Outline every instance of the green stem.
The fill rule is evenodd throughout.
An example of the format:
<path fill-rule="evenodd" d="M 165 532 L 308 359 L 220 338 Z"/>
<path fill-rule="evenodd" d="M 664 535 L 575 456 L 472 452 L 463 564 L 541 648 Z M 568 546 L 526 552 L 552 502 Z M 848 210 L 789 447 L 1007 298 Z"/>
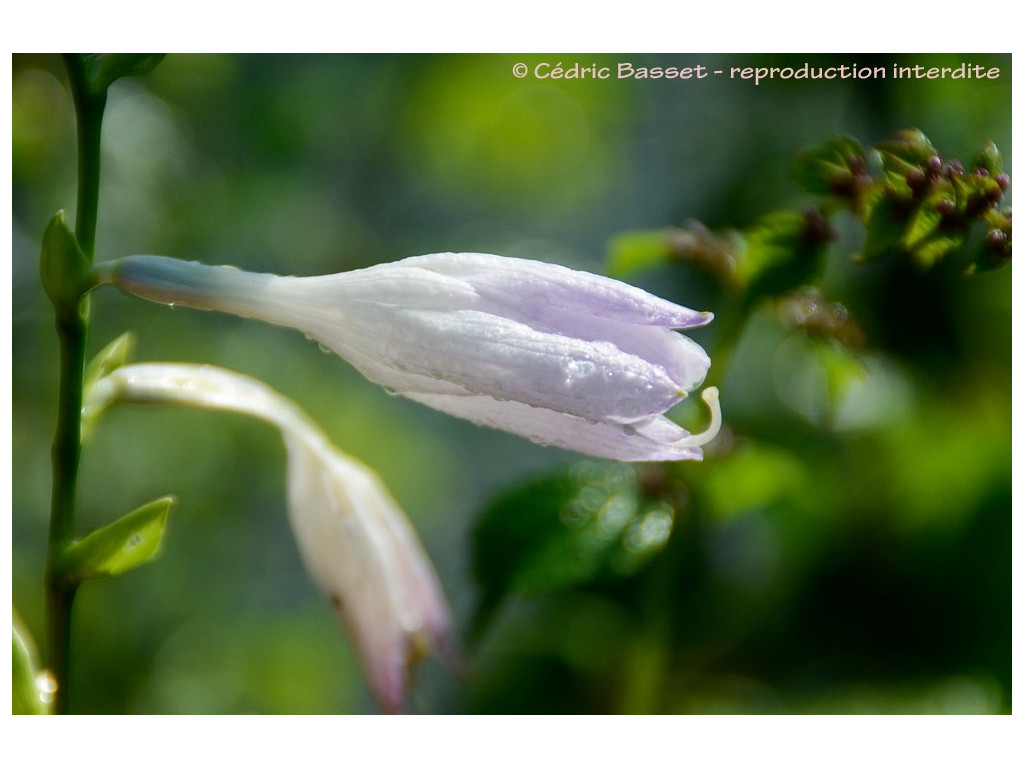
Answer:
<path fill-rule="evenodd" d="M 65 62 L 67 67 L 76 109 L 78 133 L 78 195 L 75 233 L 80 246 L 91 262 L 94 256 L 99 194 L 102 119 L 106 101 L 106 89 L 99 93 L 92 92 L 87 83 L 84 63 L 80 55 L 65 55 Z"/>
<path fill-rule="evenodd" d="M 86 346 L 89 322 L 89 305 L 86 296 L 80 296 L 74 307 L 57 307 L 57 329 L 60 346 L 60 384 L 57 422 L 52 453 L 53 477 L 46 578 L 47 608 L 47 663 L 57 683 L 54 705 L 54 712 L 68 714 L 70 698 L 69 682 L 72 608 L 77 585 L 63 578 L 60 567 L 61 556 L 74 537 L 75 495 L 81 451 L 81 418 Z M 79 178 L 76 220 L 76 239 L 91 264 L 94 257 L 99 191 L 100 157 L 100 137 L 106 93 L 94 94 L 88 89 L 82 58 L 73 54 L 64 56 L 78 117 Z"/>

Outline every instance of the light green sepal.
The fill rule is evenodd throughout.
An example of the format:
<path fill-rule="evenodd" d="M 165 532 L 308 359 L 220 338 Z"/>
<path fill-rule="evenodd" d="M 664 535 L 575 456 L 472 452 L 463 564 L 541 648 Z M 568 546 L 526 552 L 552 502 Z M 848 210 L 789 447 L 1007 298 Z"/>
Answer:
<path fill-rule="evenodd" d="M 171 495 L 156 500 L 137 509 L 69 546 L 61 559 L 61 570 L 65 579 L 73 583 L 116 575 L 141 565 L 156 557 L 159 553 L 169 510 L 175 500 Z"/>
<path fill-rule="evenodd" d="M 78 312 L 81 301 L 93 283 L 89 260 L 82 250 L 77 240 L 67 224 L 64 211 L 59 211 L 51 220 L 43 236 L 40 265 L 42 282 L 47 294 L 62 317 L 71 317 Z"/>

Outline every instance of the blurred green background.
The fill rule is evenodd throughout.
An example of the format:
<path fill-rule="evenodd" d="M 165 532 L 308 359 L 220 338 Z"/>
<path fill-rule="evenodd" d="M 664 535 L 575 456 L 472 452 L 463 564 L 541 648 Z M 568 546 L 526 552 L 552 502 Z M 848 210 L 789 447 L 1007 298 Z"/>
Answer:
<path fill-rule="evenodd" d="M 256 376 L 302 404 L 342 448 L 377 468 L 418 529 L 452 602 L 470 673 L 463 679 L 429 659 L 419 667 L 409 709 L 422 712 L 739 713 L 1001 713 L 1010 706 L 1010 267 L 965 279 L 946 269 L 923 273 L 889 261 L 854 267 L 858 229 L 841 227 L 822 284 L 866 329 L 865 374 L 827 417 L 814 362 L 768 311 L 754 311 L 726 368 L 714 367 L 729 431 L 702 464 L 632 467 L 593 461 L 455 420 L 385 393 L 295 332 L 234 318 L 152 305 L 105 289 L 93 295 L 92 354 L 128 329 L 138 334 L 137 360 L 206 361 Z M 1010 171 L 1010 56 L 559 55 L 169 55 L 152 73 L 113 85 L 106 112 L 97 260 L 153 253 L 285 274 L 319 275 L 442 250 L 492 252 L 603 272 L 615 236 L 699 220 L 710 227 L 745 227 L 764 214 L 811 201 L 789 178 L 795 153 L 840 132 L 870 144 L 916 126 L 947 156 L 968 159 L 989 139 L 997 144 Z M 178 494 L 162 559 L 122 577 L 84 586 L 75 605 L 72 710 L 92 713 L 375 712 L 349 644 L 303 570 L 284 513 L 284 450 L 274 430 L 239 416 L 163 408 L 119 407 L 106 416 L 84 450 L 77 522 L 81 535 L 162 494 Z M 58 360 L 52 313 L 38 280 L 39 237 L 56 209 L 75 210 L 74 112 L 58 56 L 13 56 L 13 600 L 38 642 L 43 634 L 42 587 Z M 614 64 L 622 59 L 642 65 L 727 67 L 825 64 L 957 66 L 963 61 L 1001 67 L 998 80 L 678 81 L 516 79 L 514 63 Z M 630 274 L 630 281 L 691 307 L 719 312 L 718 322 L 693 336 L 713 351 L 725 303 L 708 277 L 680 264 Z M 703 415 L 683 410 L 682 423 L 700 423 Z"/>

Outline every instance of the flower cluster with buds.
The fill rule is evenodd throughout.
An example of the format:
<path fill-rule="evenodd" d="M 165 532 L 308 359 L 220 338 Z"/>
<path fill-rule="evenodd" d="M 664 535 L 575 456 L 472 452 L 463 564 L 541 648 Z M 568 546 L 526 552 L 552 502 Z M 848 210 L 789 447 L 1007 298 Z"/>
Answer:
<path fill-rule="evenodd" d="M 716 388 L 701 393 L 712 414 L 708 428 L 693 435 L 664 414 L 702 384 L 711 359 L 697 343 L 676 331 L 704 326 L 713 316 L 674 304 L 616 280 L 545 263 L 490 255 L 445 253 L 417 257 L 346 273 L 317 277 L 281 277 L 154 256 L 133 256 L 96 268 L 99 279 L 133 295 L 168 304 L 220 311 L 296 328 L 350 362 L 371 381 L 432 408 L 539 442 L 618 461 L 701 460 L 702 446 L 714 438 L 722 424 Z M 352 635 L 375 695 L 388 711 L 401 710 L 412 661 L 433 648 L 452 656 L 448 611 L 438 579 L 410 524 L 374 473 L 333 446 L 299 408 L 258 381 L 209 366 L 150 364 L 118 367 L 96 383 L 86 407 L 90 416 L 113 402 L 168 402 L 244 412 L 279 427 L 288 450 L 288 513 L 307 569 Z"/>

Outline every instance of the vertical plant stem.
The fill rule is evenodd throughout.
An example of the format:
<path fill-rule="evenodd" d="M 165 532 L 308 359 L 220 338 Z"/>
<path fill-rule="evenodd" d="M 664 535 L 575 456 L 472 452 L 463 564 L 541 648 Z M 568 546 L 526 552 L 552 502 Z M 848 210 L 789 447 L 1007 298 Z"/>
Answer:
<path fill-rule="evenodd" d="M 59 566 L 61 555 L 74 538 L 75 495 L 81 450 L 81 417 L 86 346 L 89 321 L 88 298 L 79 297 L 75 307 L 57 307 L 57 329 L 60 347 L 60 382 L 57 421 L 52 453 L 53 478 L 46 578 L 47 608 L 47 665 L 54 675 L 57 686 L 53 710 L 60 715 L 70 712 L 70 685 L 71 612 L 77 585 L 62 578 Z M 78 134 L 78 195 L 75 225 L 76 239 L 91 263 L 94 257 L 99 191 L 100 156 L 100 136 L 106 93 L 94 94 L 88 89 L 82 57 L 70 54 L 65 59 L 76 109 Z"/>

